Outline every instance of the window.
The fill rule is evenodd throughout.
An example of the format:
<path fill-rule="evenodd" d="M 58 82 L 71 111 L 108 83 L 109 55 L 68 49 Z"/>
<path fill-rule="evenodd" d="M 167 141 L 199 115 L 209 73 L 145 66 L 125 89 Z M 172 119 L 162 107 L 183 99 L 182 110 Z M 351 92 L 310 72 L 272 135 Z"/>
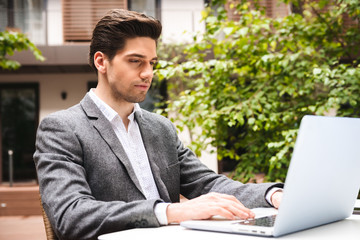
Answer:
<path fill-rule="evenodd" d="M 3 31 L 9 29 L 22 32 L 27 34 L 30 40 L 36 44 L 45 44 L 46 39 L 45 32 L 45 22 L 43 19 L 43 13 L 44 5 L 43 7 L 44 0 L 0 0 L 0 31 Z"/>
<path fill-rule="evenodd" d="M 127 0 L 110 0 L 106 1 L 100 0 L 63 0 L 63 24 L 64 42 L 89 42 L 91 39 L 92 31 L 98 21 L 107 11 L 111 9 L 118 8 L 127 9 Z"/>
<path fill-rule="evenodd" d="M 161 2 L 160 0 L 128 0 L 128 8 L 131 10 L 139 12 L 144 13 L 149 16 L 151 16 L 160 20 L 161 18 L 161 10 L 160 6 Z"/>
<path fill-rule="evenodd" d="M 8 84 L 2 83 L 0 86 L 0 151 L 0 181 L 9 181 L 9 156 L 8 151 L 13 150 L 13 178 L 15 182 L 32 181 L 36 180 L 36 172 L 32 156 L 35 151 L 35 141 L 36 131 L 38 124 L 39 103 L 38 102 L 38 89 L 39 87 L 37 83 Z"/>

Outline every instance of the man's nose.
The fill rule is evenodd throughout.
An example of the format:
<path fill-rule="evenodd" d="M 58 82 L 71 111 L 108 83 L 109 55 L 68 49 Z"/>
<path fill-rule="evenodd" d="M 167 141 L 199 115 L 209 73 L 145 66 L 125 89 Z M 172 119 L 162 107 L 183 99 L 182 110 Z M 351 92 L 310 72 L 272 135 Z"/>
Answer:
<path fill-rule="evenodd" d="M 152 80 L 153 76 L 153 66 L 150 64 L 146 64 L 146 67 L 145 65 L 140 73 L 141 80 L 142 79 L 146 79 L 150 81 Z"/>

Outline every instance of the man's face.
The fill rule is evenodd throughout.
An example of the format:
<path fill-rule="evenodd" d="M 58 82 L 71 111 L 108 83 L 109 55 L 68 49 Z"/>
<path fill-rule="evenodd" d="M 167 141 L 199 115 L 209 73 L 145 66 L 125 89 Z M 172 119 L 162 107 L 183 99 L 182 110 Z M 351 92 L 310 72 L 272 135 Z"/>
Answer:
<path fill-rule="evenodd" d="M 118 51 L 114 58 L 110 61 L 107 62 L 107 70 L 106 72 L 108 83 L 112 97 L 116 101 L 124 101 L 132 103 L 136 103 L 144 101 L 147 92 L 151 84 L 153 76 L 153 67 L 157 60 L 156 49 L 156 41 L 147 37 L 137 37 L 132 39 L 127 39 L 124 49 Z"/>

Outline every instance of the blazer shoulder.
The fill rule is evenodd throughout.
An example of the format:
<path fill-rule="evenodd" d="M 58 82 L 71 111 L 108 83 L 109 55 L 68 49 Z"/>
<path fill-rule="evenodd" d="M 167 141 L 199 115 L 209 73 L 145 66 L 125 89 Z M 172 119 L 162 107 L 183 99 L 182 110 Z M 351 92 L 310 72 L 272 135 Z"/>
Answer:
<path fill-rule="evenodd" d="M 141 109 L 141 114 L 142 112 L 141 118 L 142 118 L 153 125 L 160 125 L 163 127 L 171 128 L 175 128 L 174 124 L 167 118 L 166 117 L 159 114 L 147 111 L 148 110 Z"/>
<path fill-rule="evenodd" d="M 164 116 L 153 112 L 149 112 L 148 110 L 142 109 L 141 108 L 141 113 L 143 117 L 147 118 L 151 118 L 155 119 L 159 121 L 170 121 L 169 119 Z"/>
<path fill-rule="evenodd" d="M 98 115 L 100 110 L 98 110 L 95 104 L 91 99 L 89 95 L 90 94 L 86 94 L 81 101 L 77 104 L 72 106 L 67 109 L 61 110 L 50 114 L 44 118 L 44 120 L 53 119 L 59 119 L 64 121 L 68 120 L 72 122 L 82 122 L 81 120 L 82 118 L 93 117 L 93 115 L 96 119 Z"/>
<path fill-rule="evenodd" d="M 80 104 L 77 104 L 67 109 L 62 110 L 51 113 L 43 118 L 40 123 L 40 125 L 46 124 L 63 123 L 73 123 L 78 121 L 85 116 L 85 115 L 80 106 Z"/>

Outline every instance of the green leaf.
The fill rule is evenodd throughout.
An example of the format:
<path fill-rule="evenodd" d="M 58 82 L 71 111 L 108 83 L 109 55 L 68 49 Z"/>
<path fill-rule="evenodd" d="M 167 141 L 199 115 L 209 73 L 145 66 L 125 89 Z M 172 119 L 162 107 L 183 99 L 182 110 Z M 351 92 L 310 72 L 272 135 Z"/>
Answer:
<path fill-rule="evenodd" d="M 22 33 L 3 31 L 5 32 L 0 32 L 0 57 L 1 61 L 0 66 L 2 69 L 15 70 L 20 67 L 20 63 L 16 61 L 10 60 L 6 58 L 6 55 L 12 56 L 16 51 L 21 51 L 25 50 L 30 49 L 37 60 L 43 61 L 46 59 L 42 55 L 41 51 Z"/>

